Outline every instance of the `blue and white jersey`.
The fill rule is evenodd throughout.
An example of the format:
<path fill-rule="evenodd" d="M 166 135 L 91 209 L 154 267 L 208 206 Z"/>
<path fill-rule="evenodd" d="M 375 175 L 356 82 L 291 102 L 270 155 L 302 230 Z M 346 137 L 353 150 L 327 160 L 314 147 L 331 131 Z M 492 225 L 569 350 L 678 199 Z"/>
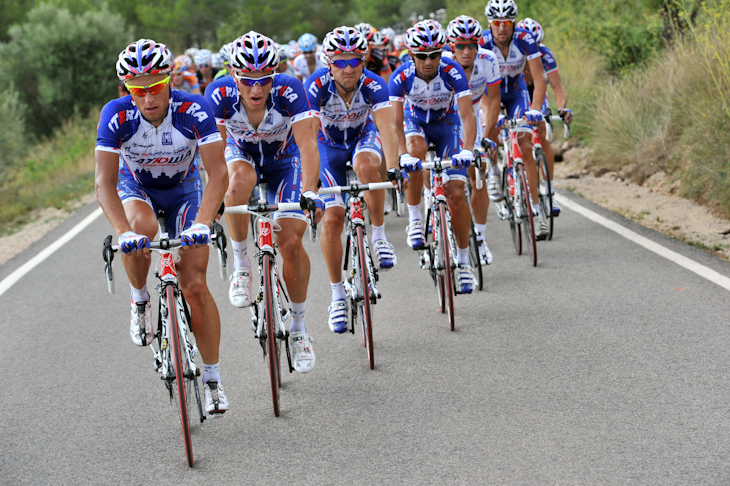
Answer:
<path fill-rule="evenodd" d="M 492 52 L 485 49 L 479 48 L 473 67 L 471 75 L 468 82 L 472 97 L 472 102 L 477 113 L 478 107 L 482 97 L 485 93 L 488 86 L 496 85 L 501 82 L 500 67 L 495 55 Z M 443 56 L 453 59 L 453 53 L 444 51 Z"/>
<path fill-rule="evenodd" d="M 380 109 L 391 106 L 388 88 L 386 83 L 381 77 L 366 69 L 359 80 L 350 103 L 349 108 L 337 91 L 328 67 L 318 70 L 306 80 L 305 87 L 312 110 L 318 113 L 320 120 L 320 128 L 318 138 L 320 142 L 328 145 L 349 148 L 357 142 L 361 133 L 371 119 L 371 113 Z"/>
<path fill-rule="evenodd" d="M 548 47 L 543 44 L 539 44 L 538 48 L 541 54 L 541 59 L 546 76 L 554 72 L 558 71 L 558 67 L 554 56 L 552 52 Z"/>
<path fill-rule="evenodd" d="M 493 52 L 499 64 L 502 81 L 501 91 L 503 96 L 508 95 L 512 95 L 515 91 L 527 89 L 522 75 L 527 61 L 534 58 L 539 58 L 541 54 L 535 41 L 531 34 L 527 31 L 519 28 L 515 28 L 507 59 L 505 59 L 499 48 L 494 42 L 491 30 L 487 29 L 483 35 L 480 45 L 484 48 Z"/>
<path fill-rule="evenodd" d="M 457 100 L 464 96 L 472 96 L 463 68 L 457 63 L 451 59 L 441 57 L 436 76 L 427 82 L 417 77 L 415 64 L 410 60 L 399 67 L 389 78 L 389 89 L 391 101 L 398 101 L 405 102 L 404 111 L 424 123 L 442 120 L 458 112 Z"/>
<path fill-rule="evenodd" d="M 96 150 L 110 152 L 119 154 L 119 165 L 120 175 L 132 180 L 145 187 L 158 188 L 169 188 L 182 183 L 195 174 L 196 166 L 195 162 L 199 146 L 222 140 L 209 105 L 200 95 L 190 94 L 172 89 L 170 103 L 167 115 L 157 128 L 143 118 L 129 95 L 109 102 L 102 109 L 97 132 Z"/>
<path fill-rule="evenodd" d="M 303 53 L 295 57 L 292 64 L 296 74 L 306 80 L 311 74 L 307 61 Z M 317 51 L 315 54 L 315 72 L 322 68 L 327 67 L 328 63 L 325 55 L 321 52 Z"/>
<path fill-rule="evenodd" d="M 295 78 L 282 74 L 275 74 L 271 90 L 266 102 L 266 113 L 258 127 L 254 127 L 249 121 L 239 95 L 237 83 L 233 77 L 226 77 L 212 82 L 206 90 L 205 97 L 209 102 L 218 125 L 225 125 L 229 138 L 233 139 L 238 146 L 250 155 L 259 166 L 280 159 L 299 151 L 291 131 L 292 124 L 315 115 L 311 109 L 302 83 Z"/>

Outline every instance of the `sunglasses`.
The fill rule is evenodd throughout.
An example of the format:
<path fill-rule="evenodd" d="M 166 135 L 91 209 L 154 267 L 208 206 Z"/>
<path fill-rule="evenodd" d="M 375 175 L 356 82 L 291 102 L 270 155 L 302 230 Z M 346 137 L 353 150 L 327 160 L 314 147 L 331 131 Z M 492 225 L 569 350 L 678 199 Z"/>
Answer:
<path fill-rule="evenodd" d="M 490 20 L 489 23 L 498 27 L 502 25 L 506 26 L 510 26 L 514 24 L 514 20 L 504 19 L 502 20 L 496 19 L 494 20 Z"/>
<path fill-rule="evenodd" d="M 470 50 L 474 50 L 478 49 L 478 43 L 457 43 L 455 44 L 454 45 L 455 49 L 459 50 L 463 50 L 467 48 L 467 46 Z"/>
<path fill-rule="evenodd" d="M 437 50 L 429 53 L 413 53 L 414 57 L 419 60 L 424 61 L 427 59 L 435 60 L 441 57 L 442 50 Z"/>
<path fill-rule="evenodd" d="M 248 87 L 261 86 L 266 86 L 272 83 L 274 77 L 274 73 L 263 77 L 257 78 L 253 78 L 249 77 L 241 76 L 234 74 L 235 79 L 242 84 Z"/>
<path fill-rule="evenodd" d="M 330 61 L 331 64 L 340 69 L 344 69 L 348 66 L 355 68 L 359 67 L 364 61 L 363 58 L 355 58 L 348 60 L 340 60 Z"/>
<path fill-rule="evenodd" d="M 170 80 L 170 76 L 168 76 L 162 80 L 152 84 L 148 86 L 135 86 L 125 83 L 126 88 L 131 94 L 135 96 L 144 97 L 148 93 L 154 96 L 159 94 L 164 91 L 165 87 L 169 84 Z"/>

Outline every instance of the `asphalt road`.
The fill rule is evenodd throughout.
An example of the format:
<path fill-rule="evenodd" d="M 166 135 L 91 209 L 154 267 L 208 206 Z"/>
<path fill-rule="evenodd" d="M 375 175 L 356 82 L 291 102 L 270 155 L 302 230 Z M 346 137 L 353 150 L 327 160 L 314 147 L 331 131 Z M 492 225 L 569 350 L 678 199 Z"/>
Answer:
<path fill-rule="evenodd" d="M 223 330 L 221 353 L 222 380 L 233 407 L 224 417 L 193 427 L 194 469 L 186 467 L 178 418 L 152 366 L 151 351 L 133 346 L 128 335 L 129 298 L 123 268 L 117 260 L 118 293 L 107 294 L 100 249 L 110 227 L 103 216 L 0 296 L 0 326 L 5 370 L 0 391 L 0 484 L 308 484 L 730 484 L 730 301 L 728 291 L 567 209 L 556 222 L 555 239 L 538 244 L 538 268 L 513 252 L 508 226 L 491 213 L 487 239 L 496 261 L 485 269 L 485 291 L 456 298 L 457 330 L 450 333 L 446 316 L 438 313 L 436 293 L 427 274 L 418 268 L 416 254 L 405 246 L 404 219 L 388 215 L 385 226 L 399 258 L 397 268 L 381 275 L 382 300 L 376 306 L 375 340 L 376 370 L 369 370 L 360 334 L 333 335 L 326 326 L 330 289 L 319 247 L 306 242 L 312 262 L 307 321 L 318 360 L 312 373 L 286 375 L 281 401 L 282 417 L 273 417 L 267 370 L 250 328 L 249 310 L 234 309 L 227 301 L 227 285 L 217 275 L 217 264 L 211 259 L 208 282 L 220 307 Z M 644 229 L 573 196 L 564 195 L 728 277 L 730 265 L 700 251 Z M 0 281 L 96 208 L 91 204 L 0 269 Z"/>

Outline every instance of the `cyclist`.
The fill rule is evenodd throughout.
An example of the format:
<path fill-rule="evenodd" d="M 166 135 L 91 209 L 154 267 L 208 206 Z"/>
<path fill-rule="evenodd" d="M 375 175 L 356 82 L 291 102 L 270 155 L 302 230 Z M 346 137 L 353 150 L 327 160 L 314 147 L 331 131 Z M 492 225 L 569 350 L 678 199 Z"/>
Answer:
<path fill-rule="evenodd" d="M 217 72 L 212 65 L 213 60 L 211 51 L 207 49 L 201 49 L 196 52 L 194 60 L 197 70 L 197 75 L 199 82 L 201 91 L 204 93 L 206 88 L 213 80 Z"/>
<path fill-rule="evenodd" d="M 182 55 L 175 58 L 170 84 L 172 89 L 186 91 L 184 92 L 201 95 L 201 93 L 199 84 L 196 75 L 189 70 L 191 63 L 188 57 L 184 55 Z"/>
<path fill-rule="evenodd" d="M 416 24 L 407 31 L 406 42 L 411 60 L 402 65 L 391 75 L 389 83 L 390 98 L 395 110 L 401 167 L 413 172 L 407 194 L 408 200 L 409 224 L 407 228 L 408 245 L 415 249 L 423 248 L 425 242 L 421 199 L 422 195 L 423 179 L 420 161 L 426 157 L 429 142 L 434 143 L 439 157 L 452 159 L 453 167 L 446 172 L 450 179 L 445 185 L 457 246 L 459 268 L 458 283 L 460 293 L 470 293 L 474 286 L 474 277 L 469 261 L 468 251 L 471 217 L 464 193 L 467 169 L 473 158 L 472 148 L 476 137 L 476 124 L 468 82 L 463 68 L 453 60 L 441 57 L 443 47 L 446 43 L 446 35 L 435 23 L 423 21 Z M 460 134 L 463 126 L 463 148 Z"/>
<path fill-rule="evenodd" d="M 277 49 L 279 56 L 280 61 L 278 66 L 276 72 L 281 74 L 285 74 L 292 77 L 297 77 L 293 67 L 288 62 L 290 59 L 289 46 L 285 44 L 277 44 Z"/>
<path fill-rule="evenodd" d="M 463 15 L 452 20 L 447 27 L 447 34 L 452 52 L 444 55 L 455 60 L 466 72 L 472 97 L 472 104 L 477 123 L 477 134 L 475 148 L 479 149 L 484 130 L 483 126 L 495 127 L 499 115 L 500 105 L 500 85 L 501 79 L 498 62 L 492 52 L 478 48 L 483 31 L 479 22 L 470 17 Z M 471 181 L 471 200 L 479 249 L 481 264 L 490 264 L 493 258 L 485 240 L 485 232 L 489 202 L 486 189 L 476 190 L 475 169 L 470 167 L 469 174 Z M 493 151 L 497 144 L 493 142 Z"/>
<path fill-rule="evenodd" d="M 319 172 L 319 158 L 315 136 L 315 114 L 310 108 L 303 85 L 297 79 L 275 72 L 280 60 L 274 41 L 252 30 L 235 41 L 230 60 L 233 76 L 214 81 L 206 92 L 206 98 L 212 107 L 221 135 L 227 136 L 226 153 L 230 182 L 226 200 L 227 206 L 246 204 L 261 175 L 268 178 L 268 203 L 299 202 L 301 197 L 317 205 L 314 221 L 321 219 L 325 203 L 316 195 Z M 283 260 L 283 275 L 291 299 L 292 321 L 290 327 L 290 339 L 294 366 L 297 372 L 309 372 L 315 364 L 315 357 L 304 319 L 310 268 L 309 259 L 301 240 L 308 224 L 302 211 L 276 213 L 277 225 L 281 227 L 275 238 Z M 245 307 L 251 304 L 251 264 L 247 254 L 248 215 L 228 215 L 227 220 L 234 253 L 235 272 L 231 277 L 229 299 L 234 306 Z"/>
<path fill-rule="evenodd" d="M 526 18 L 516 24 L 518 28 L 522 28 L 531 33 L 537 42 L 548 83 L 552 87 L 558 107 L 558 112 L 569 125 L 572 121 L 572 111 L 567 107 L 567 96 L 560 76 L 555 58 L 551 50 L 542 43 L 544 32 L 542 26 L 536 21 L 530 18 Z M 545 126 L 543 122 L 540 127 L 541 142 L 546 156 L 551 182 L 554 174 L 554 153 L 550 143 L 545 136 Z M 526 66 L 525 73 L 525 80 L 531 97 L 534 91 L 534 84 L 530 70 Z M 548 98 L 546 94 L 542 107 L 543 116 L 546 116 L 550 108 Z M 561 209 L 554 197 L 552 211 L 553 216 L 559 216 Z"/>
<path fill-rule="evenodd" d="M 301 53 L 294 60 L 293 67 L 299 80 L 303 82 L 316 70 L 327 66 L 326 60 L 321 52 L 317 52 L 317 38 L 308 32 L 299 37 L 297 44 L 298 48 Z"/>
<path fill-rule="evenodd" d="M 346 165 L 350 160 L 360 183 L 380 182 L 382 178 L 378 170 L 384 154 L 386 163 L 393 172 L 398 170 L 398 142 L 395 136 L 395 121 L 386 83 L 383 79 L 364 68 L 364 56 L 367 51 L 367 43 L 362 35 L 352 27 L 341 26 L 326 35 L 323 44 L 323 51 L 329 62 L 329 67 L 318 70 L 306 80 L 305 86 L 312 109 L 319 112 L 320 126 L 318 137 L 321 163 L 320 177 L 325 187 L 346 185 Z M 343 334 L 347 329 L 346 295 L 341 271 L 343 252 L 341 236 L 345 218 L 345 205 L 340 195 L 325 196 L 326 209 L 323 224 L 321 245 L 331 280 L 332 294 L 328 323 L 332 331 Z M 366 191 L 365 197 L 372 224 L 372 240 L 376 264 L 383 269 L 391 268 L 397 263 L 393 248 L 386 238 L 384 220 L 384 191 Z"/>
<path fill-rule="evenodd" d="M 225 76 L 230 76 L 231 74 L 230 64 L 229 61 L 231 49 L 232 48 L 231 43 L 223 45 L 220 49 L 217 55 L 219 55 L 221 59 L 222 63 L 222 68 L 215 74 L 214 79 L 215 80 Z"/>
<path fill-rule="evenodd" d="M 368 55 L 366 58 L 366 68 L 373 73 L 381 77 L 387 82 L 389 77 L 393 71 L 388 55 L 388 48 L 389 38 L 381 31 L 375 31 L 372 35 L 368 44 Z"/>
<path fill-rule="evenodd" d="M 501 100 L 505 107 L 508 118 L 519 118 L 524 116 L 531 125 L 537 125 L 544 119 L 540 110 L 546 91 L 546 82 L 537 44 L 531 34 L 523 29 L 515 28 L 515 20 L 518 14 L 518 8 L 513 0 L 490 0 L 485 7 L 485 15 L 488 19 L 490 27 L 483 35 L 481 46 L 494 53 L 499 63 L 502 77 Z M 544 239 L 549 233 L 548 225 L 538 203 L 537 186 L 537 168 L 532 154 L 531 127 L 521 127 L 518 139 L 529 182 L 533 205 L 533 213 L 538 216 L 539 223 L 536 233 L 537 239 Z M 525 65 L 529 66 L 534 79 L 535 89 L 532 104 L 523 76 Z M 491 199 L 498 200 L 503 196 L 498 192 L 500 185 L 495 173 L 491 173 L 488 187 Z M 489 138 L 496 141 L 496 134 L 492 133 Z"/>
<path fill-rule="evenodd" d="M 181 288 L 190 306 L 191 324 L 204 364 L 204 392 L 207 413 L 224 413 L 230 406 L 221 384 L 219 365 L 220 321 L 217 307 L 206 283 L 209 229 L 224 196 L 228 183 L 222 140 L 207 102 L 200 96 L 170 89 L 169 83 L 174 61 L 170 50 L 164 45 L 148 39 L 139 39 L 121 52 L 116 63 L 117 77 L 125 82 L 132 95 L 108 102 L 102 110 L 96 145 L 96 197 L 119 238 L 123 263 L 132 288 L 132 305 L 130 333 L 133 342 L 139 346 L 149 345 L 153 338 L 149 294 L 146 284 L 150 263 L 150 241 L 158 231 L 157 210 L 164 210 L 166 229 L 172 238 L 182 238 L 183 247 L 177 267 Z M 210 182 L 204 191 L 194 161 L 198 153 L 205 159 L 209 169 Z"/>

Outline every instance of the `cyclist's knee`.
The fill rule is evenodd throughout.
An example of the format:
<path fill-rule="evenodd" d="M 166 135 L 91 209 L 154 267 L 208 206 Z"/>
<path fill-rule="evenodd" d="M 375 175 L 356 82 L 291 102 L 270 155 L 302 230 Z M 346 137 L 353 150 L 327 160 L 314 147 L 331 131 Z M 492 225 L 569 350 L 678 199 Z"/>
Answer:
<path fill-rule="evenodd" d="M 345 214 L 344 209 L 337 207 L 331 207 L 326 210 L 322 221 L 323 231 L 329 234 L 336 234 L 339 239 L 339 234 L 340 234 L 344 225 Z"/>

